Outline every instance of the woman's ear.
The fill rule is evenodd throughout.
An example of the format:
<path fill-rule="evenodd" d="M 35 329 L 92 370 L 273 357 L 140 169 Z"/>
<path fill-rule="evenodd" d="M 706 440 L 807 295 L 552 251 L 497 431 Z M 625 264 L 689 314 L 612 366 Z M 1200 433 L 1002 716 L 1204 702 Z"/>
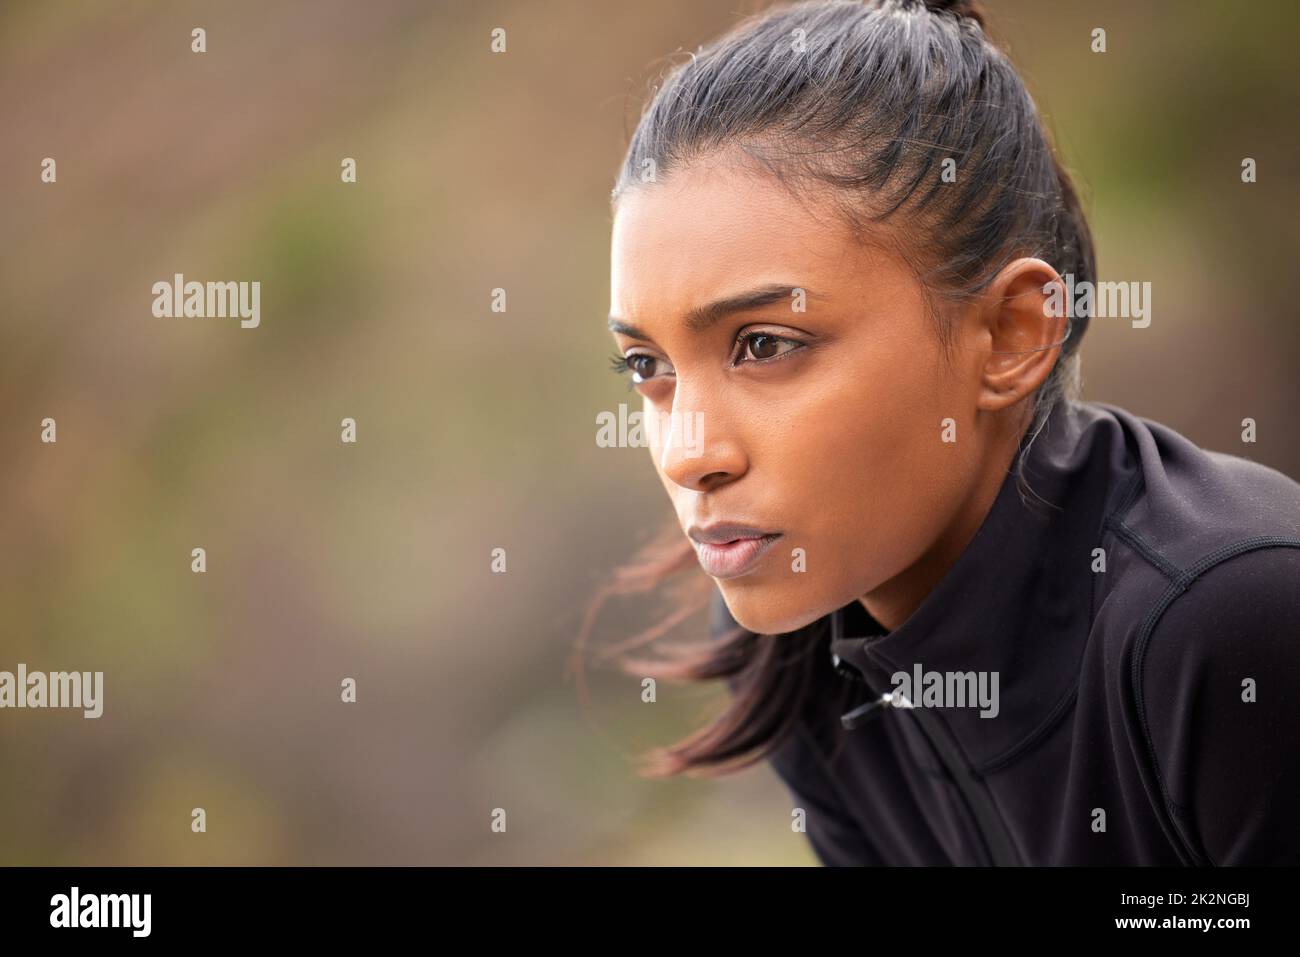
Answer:
<path fill-rule="evenodd" d="M 983 366 L 978 397 L 978 409 L 996 412 L 1011 406 L 1033 393 L 1048 377 L 1055 365 L 1068 329 L 1066 310 L 1059 307 L 1063 301 L 1063 281 L 1054 268 L 1040 259 L 1020 258 L 1007 265 L 988 288 L 980 314 L 990 345 L 990 352 Z"/>

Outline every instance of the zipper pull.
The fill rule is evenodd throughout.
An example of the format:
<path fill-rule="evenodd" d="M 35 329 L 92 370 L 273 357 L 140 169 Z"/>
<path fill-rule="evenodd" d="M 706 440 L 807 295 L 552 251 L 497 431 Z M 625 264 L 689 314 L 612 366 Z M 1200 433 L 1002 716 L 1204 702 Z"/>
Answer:
<path fill-rule="evenodd" d="M 841 716 L 841 723 L 845 729 L 852 730 L 878 716 L 881 708 L 894 706 L 893 693 L 884 693 L 877 698 L 866 702 Z"/>

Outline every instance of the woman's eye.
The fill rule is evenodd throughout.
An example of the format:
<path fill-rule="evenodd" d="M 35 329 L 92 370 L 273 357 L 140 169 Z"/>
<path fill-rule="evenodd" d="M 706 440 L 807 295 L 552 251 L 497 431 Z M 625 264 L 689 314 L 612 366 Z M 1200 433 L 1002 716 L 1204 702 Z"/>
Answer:
<path fill-rule="evenodd" d="M 759 362 L 777 358 L 803 347 L 803 344 L 793 340 L 765 333 L 751 333 L 740 337 L 741 348 L 739 361 L 755 361 Z"/>
<path fill-rule="evenodd" d="M 613 368 L 616 373 L 632 372 L 631 384 L 636 384 L 671 373 L 671 366 L 654 356 L 642 353 L 634 353 L 623 356 L 615 356 L 613 362 Z"/>
<path fill-rule="evenodd" d="M 635 354 L 628 357 L 629 369 L 639 381 L 654 377 L 658 360 L 652 356 L 641 354 Z"/>

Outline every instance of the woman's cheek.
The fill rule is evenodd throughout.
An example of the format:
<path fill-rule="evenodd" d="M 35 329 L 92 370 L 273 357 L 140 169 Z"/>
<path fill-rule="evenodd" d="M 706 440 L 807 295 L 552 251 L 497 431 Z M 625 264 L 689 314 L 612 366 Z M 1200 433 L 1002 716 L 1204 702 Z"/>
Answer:
<path fill-rule="evenodd" d="M 894 566 L 907 559 L 939 522 L 939 514 L 948 510 L 948 492 L 963 470 L 954 467 L 953 448 L 942 442 L 940 418 L 933 400 L 919 400 L 906 389 L 861 390 L 857 400 L 843 402 L 832 432 L 804 457 L 810 468 L 800 471 L 807 486 L 805 500 L 814 504 L 815 520 L 825 550 L 843 553 L 836 558 L 853 560 L 867 578 L 887 577 L 900 570 Z"/>

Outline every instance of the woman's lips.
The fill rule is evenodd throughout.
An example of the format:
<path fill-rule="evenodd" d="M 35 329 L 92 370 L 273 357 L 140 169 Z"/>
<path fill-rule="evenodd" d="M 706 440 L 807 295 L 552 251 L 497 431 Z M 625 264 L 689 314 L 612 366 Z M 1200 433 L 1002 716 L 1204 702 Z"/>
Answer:
<path fill-rule="evenodd" d="M 750 572 L 779 536 L 780 532 L 763 536 L 740 538 L 723 544 L 695 543 L 698 558 L 702 567 L 713 578 L 725 579 L 737 577 Z"/>

